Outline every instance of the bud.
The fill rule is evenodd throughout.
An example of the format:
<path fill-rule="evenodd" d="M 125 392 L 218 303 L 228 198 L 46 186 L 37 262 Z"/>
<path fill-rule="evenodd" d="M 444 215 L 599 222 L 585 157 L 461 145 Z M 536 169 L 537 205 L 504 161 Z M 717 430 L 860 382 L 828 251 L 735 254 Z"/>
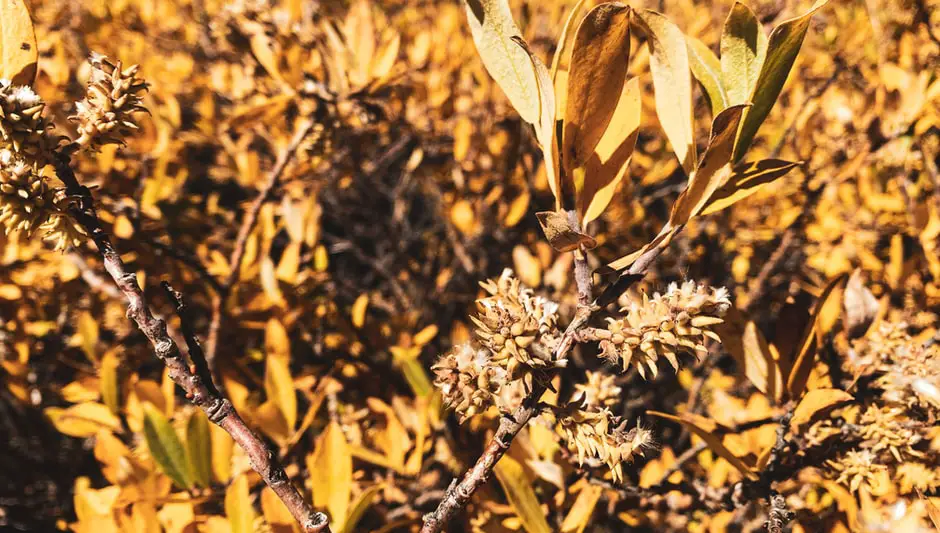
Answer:
<path fill-rule="evenodd" d="M 8 149 L 2 149 L 0 153 L 0 221 L 5 227 L 6 234 L 19 230 L 28 236 L 47 219 L 51 205 L 51 196 L 45 181 L 36 163 L 30 164 L 23 157 Z"/>

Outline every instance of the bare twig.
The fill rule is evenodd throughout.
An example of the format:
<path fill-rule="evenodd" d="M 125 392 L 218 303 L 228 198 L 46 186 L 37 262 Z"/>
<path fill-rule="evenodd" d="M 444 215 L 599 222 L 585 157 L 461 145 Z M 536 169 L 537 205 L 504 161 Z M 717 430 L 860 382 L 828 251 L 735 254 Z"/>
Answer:
<path fill-rule="evenodd" d="M 71 167 L 70 155 L 77 147 L 71 144 L 55 154 L 54 163 L 57 175 L 65 185 L 67 194 L 74 200 L 69 212 L 96 244 L 106 270 L 128 301 L 127 316 L 135 322 L 140 330 L 149 339 L 155 354 L 167 367 L 169 377 L 185 391 L 187 398 L 204 411 L 211 422 L 223 428 L 248 455 L 252 468 L 259 473 L 264 481 L 278 496 L 307 533 L 321 533 L 330 531 L 326 516 L 313 510 L 293 485 L 282 468 L 260 438 L 253 433 L 231 404 L 213 385 L 202 363 L 188 366 L 177 345 L 167 333 L 167 322 L 154 316 L 134 273 L 129 271 L 101 225 L 94 207 L 94 201 L 89 188 L 80 185 Z M 187 321 L 183 320 L 184 332 L 194 363 L 203 359 L 200 347 Z M 170 295 L 176 300 L 178 313 L 185 310 L 174 291 L 169 290 Z"/>
<path fill-rule="evenodd" d="M 213 296 L 211 316 L 207 338 L 205 354 L 207 363 L 217 381 L 219 377 L 215 362 L 218 348 L 219 336 L 224 318 L 225 302 L 238 280 L 241 263 L 245 253 L 248 239 L 257 222 L 261 210 L 266 202 L 271 199 L 288 165 L 293 158 L 299 146 L 316 125 L 312 119 L 304 118 L 297 124 L 291 141 L 280 152 L 274 166 L 269 173 L 265 184 L 247 211 L 237 234 L 234 246 L 228 262 L 230 269 L 229 273 Z"/>

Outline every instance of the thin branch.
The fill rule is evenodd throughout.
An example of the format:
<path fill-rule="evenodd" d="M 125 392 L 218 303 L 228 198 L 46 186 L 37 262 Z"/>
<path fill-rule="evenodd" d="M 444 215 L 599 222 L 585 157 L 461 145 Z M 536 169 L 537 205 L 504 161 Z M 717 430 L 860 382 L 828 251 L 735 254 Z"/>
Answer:
<path fill-rule="evenodd" d="M 238 279 L 242 260 L 246 251 L 248 239 L 256 224 L 264 204 L 271 199 L 285 171 L 303 140 L 309 135 L 315 125 L 315 121 L 306 117 L 296 126 L 292 140 L 280 151 L 274 166 L 269 173 L 265 184 L 247 211 L 237 234 L 234 247 L 228 261 L 230 272 L 213 296 L 210 322 L 205 352 L 207 363 L 214 377 L 218 379 L 218 369 L 215 362 L 222 323 L 224 319 L 225 303 Z"/>
<path fill-rule="evenodd" d="M 74 200 L 69 211 L 96 244 L 106 270 L 128 302 L 127 313 L 150 342 L 157 357 L 166 365 L 169 377 L 185 391 L 187 398 L 205 412 L 210 421 L 224 429 L 247 454 L 252 467 L 278 496 L 307 533 L 322 533 L 330 531 L 326 516 L 313 510 L 293 485 L 271 451 L 265 445 L 261 439 L 251 431 L 229 401 L 220 394 L 198 363 L 191 367 L 186 362 L 177 345 L 168 334 L 166 322 L 154 316 L 134 273 L 129 271 L 112 243 L 110 236 L 103 229 L 94 207 L 94 200 L 89 189 L 79 183 L 71 167 L 71 153 L 77 148 L 73 143 L 54 154 L 54 165 L 58 176 L 65 185 L 67 194 Z M 183 319 L 184 332 L 194 363 L 202 358 L 202 353 L 187 321 Z M 178 313 L 186 309 L 177 300 Z M 170 294 L 176 299 L 176 292 Z"/>

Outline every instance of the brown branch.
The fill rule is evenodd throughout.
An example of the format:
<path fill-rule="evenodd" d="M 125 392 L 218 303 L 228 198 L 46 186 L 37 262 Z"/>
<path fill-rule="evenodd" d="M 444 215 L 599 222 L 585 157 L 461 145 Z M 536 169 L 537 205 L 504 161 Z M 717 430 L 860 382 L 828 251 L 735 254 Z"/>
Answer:
<path fill-rule="evenodd" d="M 265 184 L 247 211 L 238 231 L 233 249 L 228 261 L 230 272 L 214 295 L 212 301 L 210 325 L 208 330 L 205 354 L 207 363 L 215 379 L 220 383 L 216 359 L 219 337 L 225 313 L 225 303 L 239 278 L 240 267 L 246 250 L 248 239 L 257 222 L 261 210 L 266 202 L 271 199 L 288 165 L 293 158 L 299 146 L 316 125 L 312 119 L 304 118 L 296 127 L 291 141 L 280 151 L 274 166 L 269 173 Z"/>
<path fill-rule="evenodd" d="M 55 152 L 54 165 L 58 176 L 65 185 L 67 193 L 73 201 L 69 211 L 96 244 L 106 270 L 128 302 L 127 314 L 151 343 L 154 353 L 167 367 L 169 377 L 185 391 L 187 398 L 205 412 L 210 421 L 224 429 L 247 454 L 252 467 L 278 496 L 307 533 L 322 533 L 330 531 L 326 516 L 313 510 L 293 485 L 273 454 L 258 436 L 253 433 L 228 400 L 219 393 L 206 373 L 199 370 L 199 364 L 189 367 L 177 345 L 168 334 L 166 322 L 154 316 L 134 273 L 129 271 L 101 225 L 94 207 L 94 201 L 90 190 L 79 183 L 71 167 L 70 154 L 77 148 L 74 144 Z M 202 358 L 201 350 L 186 319 L 181 321 L 194 363 Z M 178 313 L 186 310 L 178 301 Z"/>

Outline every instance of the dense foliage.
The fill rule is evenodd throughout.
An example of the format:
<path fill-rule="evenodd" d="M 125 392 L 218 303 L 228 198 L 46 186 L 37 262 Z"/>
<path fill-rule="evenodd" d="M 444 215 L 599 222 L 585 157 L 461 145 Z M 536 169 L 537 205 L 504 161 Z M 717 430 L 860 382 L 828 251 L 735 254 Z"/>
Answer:
<path fill-rule="evenodd" d="M 692 2 L 351 0 L 3 0 L 0 9 L 0 257 L 0 525 L 20 530 L 216 532 L 301 531 L 294 494 L 327 517 L 332 532 L 371 531 L 736 531 L 929 532 L 940 525 L 940 3 L 934 0 Z"/>

